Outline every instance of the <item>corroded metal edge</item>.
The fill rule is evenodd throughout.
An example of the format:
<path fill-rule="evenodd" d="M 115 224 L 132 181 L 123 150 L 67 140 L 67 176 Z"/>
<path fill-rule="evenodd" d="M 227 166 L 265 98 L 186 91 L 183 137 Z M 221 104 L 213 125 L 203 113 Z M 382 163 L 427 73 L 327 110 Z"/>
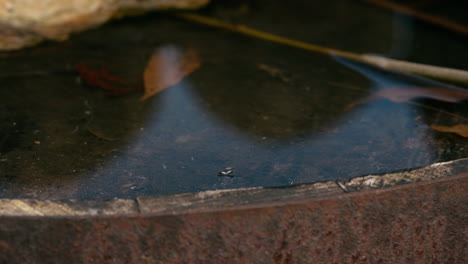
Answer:
<path fill-rule="evenodd" d="M 337 184 L 346 192 L 352 192 L 373 189 L 387 187 L 404 184 L 440 178 L 452 175 L 462 174 L 468 172 L 468 158 L 465 158 L 452 161 L 437 163 L 424 167 L 412 170 L 398 172 L 382 175 L 370 175 L 341 180 L 337 180 Z"/>
<path fill-rule="evenodd" d="M 215 210 L 244 207 L 261 207 L 268 204 L 329 197 L 351 192 L 356 192 L 442 178 L 467 173 L 468 169 L 468 158 L 453 161 L 440 163 L 412 170 L 381 175 L 371 175 L 343 180 L 294 185 L 275 188 L 252 188 L 221 190 L 169 195 L 139 197 L 133 200 L 129 199 L 117 199 L 106 201 L 93 201 L 71 200 L 59 201 L 49 200 L 11 199 L 0 199 L 0 217 L 4 216 L 25 217 L 31 216 L 50 217 L 81 217 L 114 216 L 148 214 L 157 215 L 184 214 L 192 212 L 211 211 Z"/>
<path fill-rule="evenodd" d="M 137 204 L 135 200 L 118 199 L 109 201 L 91 201 L 69 200 L 59 201 L 43 200 L 21 199 L 0 199 L 0 216 L 41 216 L 45 217 L 50 216 L 86 216 L 109 215 L 120 215 L 136 213 L 138 212 Z"/>
<path fill-rule="evenodd" d="M 203 194 L 185 194 L 195 200 L 171 211 L 156 204 L 161 198 L 150 200 L 141 199 L 140 206 L 147 206 L 148 212 L 120 216 L 98 214 L 88 217 L 0 216 L 0 263 L 165 263 L 222 263 L 226 264 L 273 263 L 466 263 L 466 247 L 468 240 L 466 233 L 466 224 L 468 220 L 468 197 L 465 190 L 468 185 L 468 174 L 466 170 L 453 167 L 450 174 L 438 178 L 389 187 L 364 190 L 347 193 L 318 195 L 314 198 L 292 198 L 288 201 L 274 196 L 277 200 L 264 198 L 262 203 L 239 203 L 223 208 L 210 207 L 214 201 L 230 193 L 240 195 L 242 191 L 207 192 Z M 456 166 L 466 167 L 465 160 Z M 264 189 L 268 191 L 277 191 L 282 189 Z M 295 191 L 300 186 L 288 188 Z M 151 212 L 159 209 L 159 213 Z"/>

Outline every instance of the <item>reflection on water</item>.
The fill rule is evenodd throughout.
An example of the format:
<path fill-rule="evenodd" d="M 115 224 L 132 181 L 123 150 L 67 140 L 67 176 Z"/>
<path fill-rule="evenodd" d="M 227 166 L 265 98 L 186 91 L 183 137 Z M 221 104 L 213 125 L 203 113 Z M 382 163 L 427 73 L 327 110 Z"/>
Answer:
<path fill-rule="evenodd" d="M 396 103 L 383 99 L 370 102 L 348 109 L 349 105 L 378 90 L 394 86 L 427 86 L 435 83 L 410 77 L 380 72 L 367 67 L 234 35 L 186 24 L 169 17 L 149 17 L 116 23 L 76 37 L 66 44 L 53 44 L 51 52 L 25 54 L 6 57 L 0 64 L 4 72 L 0 94 L 0 197 L 7 197 L 106 199 L 116 197 L 133 197 L 144 194 L 164 194 L 216 189 L 258 186 L 275 186 L 326 180 L 419 167 L 436 162 L 468 156 L 468 141 L 454 135 L 434 132 L 429 125 L 445 123 L 464 123 L 466 103 L 454 104 L 425 99 L 417 99 L 404 103 Z M 143 102 L 139 100 L 143 91 L 132 92 L 119 97 L 109 97 L 103 89 L 87 86 L 71 68 L 79 62 L 107 68 L 109 72 L 120 77 L 123 84 L 133 87 L 140 85 L 143 68 L 155 48 L 162 47 L 172 42 L 179 48 L 171 50 L 177 58 L 184 49 L 197 49 L 202 57 L 203 65 L 179 83 L 164 90 Z M 285 25 L 294 29 L 292 33 L 307 37 L 310 30 L 296 27 L 311 16 L 293 7 L 288 10 L 276 4 L 266 5 L 255 5 L 257 16 L 239 15 L 253 25 L 264 25 L 271 15 L 280 11 L 296 14 L 296 19 L 286 20 L 280 28 L 272 27 L 270 31 L 281 30 Z M 367 19 L 381 19 L 380 34 L 385 38 L 393 17 L 370 15 Z M 359 13 L 364 6 L 337 1 L 336 5 Z M 342 40 L 325 34 L 322 40 L 338 46 L 342 44 Z M 393 47 L 376 40 L 373 45 L 382 51 L 390 51 Z M 279 69 L 282 76 L 264 70 L 258 65 L 267 65 L 267 69 Z M 324 4 L 324 9 L 331 18 L 336 10 Z M 329 32 L 330 28 L 316 25 L 316 31 Z M 336 27 L 353 31 L 352 23 L 348 29 L 338 21 Z M 42 75 L 26 74 L 38 70 L 50 72 Z M 158 35 L 149 39 L 143 36 L 153 36 L 154 28 L 158 28 Z M 233 170 L 234 177 L 223 176 L 228 170 Z M 217 9 L 212 7 L 206 11 L 217 15 Z M 357 16 L 353 15 L 346 19 L 356 22 Z M 105 34 L 112 42 L 101 39 Z M 351 49 L 355 40 L 349 39 Z"/>

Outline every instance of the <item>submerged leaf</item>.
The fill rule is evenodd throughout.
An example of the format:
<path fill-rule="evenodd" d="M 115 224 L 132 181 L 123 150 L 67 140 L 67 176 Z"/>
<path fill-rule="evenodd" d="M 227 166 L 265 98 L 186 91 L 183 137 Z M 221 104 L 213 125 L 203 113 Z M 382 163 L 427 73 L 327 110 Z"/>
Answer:
<path fill-rule="evenodd" d="M 352 104 L 347 107 L 349 109 L 361 104 L 365 104 L 376 100 L 383 99 L 387 99 L 393 102 L 401 103 L 402 102 L 406 102 L 416 98 L 429 98 L 441 101 L 453 103 L 459 102 L 468 99 L 468 92 L 463 90 L 458 90 L 440 87 L 415 87 L 409 86 L 407 87 L 393 87 L 380 90 L 361 100 Z"/>
<path fill-rule="evenodd" d="M 456 124 L 458 125 L 450 126 L 434 126 L 436 125 L 431 126 L 431 128 L 437 131 L 442 132 L 455 133 L 463 137 L 468 137 L 468 125 L 464 124 Z"/>
<path fill-rule="evenodd" d="M 128 86 L 126 82 L 119 77 L 112 74 L 104 67 L 96 68 L 90 66 L 84 63 L 78 63 L 74 65 L 75 71 L 79 74 L 81 79 L 88 85 L 92 87 L 97 87 L 106 90 L 108 95 L 113 96 L 117 96 L 125 94 L 131 91 L 138 90 L 138 88 L 133 88 Z"/>
<path fill-rule="evenodd" d="M 144 86 L 144 95 L 139 99 L 142 101 L 147 99 L 167 88 L 179 83 L 182 79 L 196 70 L 201 66 L 201 63 L 198 55 L 196 51 L 192 49 L 187 50 L 186 52 L 182 52 L 175 48 L 170 46 L 166 46 L 155 51 L 149 60 L 143 74 Z"/>

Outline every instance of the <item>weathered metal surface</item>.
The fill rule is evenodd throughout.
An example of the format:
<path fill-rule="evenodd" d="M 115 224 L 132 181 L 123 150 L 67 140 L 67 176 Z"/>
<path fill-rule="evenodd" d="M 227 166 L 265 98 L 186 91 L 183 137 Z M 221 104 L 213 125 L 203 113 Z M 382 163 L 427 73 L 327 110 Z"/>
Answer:
<path fill-rule="evenodd" d="M 383 175 L 371 175 L 342 180 L 338 180 L 337 182 L 340 187 L 347 192 L 351 192 L 386 187 L 434 179 L 445 177 L 449 175 L 456 175 L 468 172 L 468 159 L 461 159 L 452 161 L 432 164 L 432 165 L 413 170 L 399 172 Z"/>
<path fill-rule="evenodd" d="M 108 201 L 80 201 L 76 200 L 62 201 L 36 200 L 6 199 L 0 199 L 0 216 L 43 216 L 47 217 L 58 216 L 82 216 L 105 215 L 119 215 L 138 212 L 136 200 L 129 200 L 119 199 Z"/>
<path fill-rule="evenodd" d="M 323 197 L 340 194 L 344 193 L 335 182 L 330 181 L 322 183 L 306 184 L 276 188 L 250 188 L 235 190 L 219 190 L 157 197 L 140 197 L 137 199 L 140 211 L 143 213 L 173 214 L 181 211 L 188 212 L 196 212 L 202 210 L 214 210 L 246 205 L 252 205 L 259 206 L 273 202 L 282 201 L 282 202 L 298 200 L 299 199 Z"/>
<path fill-rule="evenodd" d="M 343 180 L 294 185 L 274 188 L 250 188 L 207 191 L 203 192 L 168 195 L 139 197 L 135 200 L 125 199 L 117 199 L 106 201 L 60 200 L 0 199 L 0 216 L 88 216 L 111 215 L 123 215 L 140 213 L 165 214 L 195 212 L 208 209 L 212 210 L 244 205 L 257 205 L 280 201 L 285 202 L 303 199 L 320 198 L 351 192 L 380 188 L 446 177 L 452 175 L 461 174 L 468 171 L 468 159 L 460 159 L 453 161 L 434 164 L 429 166 L 409 171 L 399 172 L 382 175 L 371 175 Z"/>
<path fill-rule="evenodd" d="M 466 263 L 468 204 L 466 189 L 468 185 L 468 173 L 459 173 L 466 164 L 465 160 L 458 163 L 458 169 L 450 170 L 454 175 L 431 180 L 385 188 L 348 193 L 334 194 L 327 192 L 309 197 L 288 199 L 287 191 L 283 193 L 287 199 L 268 199 L 261 195 L 263 203 L 234 202 L 225 206 L 214 206 L 212 202 L 226 194 L 220 193 L 213 195 L 207 193 L 196 202 L 177 207 L 172 210 L 165 209 L 157 211 L 156 199 L 140 199 L 140 213 L 132 204 L 128 208 L 128 213 L 111 215 L 96 211 L 86 216 L 0 216 L 0 263 L 71 263 L 390 263 Z M 97 208 L 96 204 L 89 207 Z"/>

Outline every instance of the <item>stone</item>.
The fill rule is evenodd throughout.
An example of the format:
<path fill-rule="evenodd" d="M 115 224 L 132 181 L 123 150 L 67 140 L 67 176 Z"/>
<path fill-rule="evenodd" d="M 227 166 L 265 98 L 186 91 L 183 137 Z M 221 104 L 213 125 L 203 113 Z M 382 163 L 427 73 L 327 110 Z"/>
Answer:
<path fill-rule="evenodd" d="M 0 50 L 15 50 L 33 45 L 43 40 L 65 40 L 71 33 L 82 31 L 100 25 L 113 18 L 132 13 L 142 13 L 153 10 L 160 9 L 195 9 L 207 4 L 210 0 L 69 0 L 65 1 L 61 0 L 0 0 Z"/>

